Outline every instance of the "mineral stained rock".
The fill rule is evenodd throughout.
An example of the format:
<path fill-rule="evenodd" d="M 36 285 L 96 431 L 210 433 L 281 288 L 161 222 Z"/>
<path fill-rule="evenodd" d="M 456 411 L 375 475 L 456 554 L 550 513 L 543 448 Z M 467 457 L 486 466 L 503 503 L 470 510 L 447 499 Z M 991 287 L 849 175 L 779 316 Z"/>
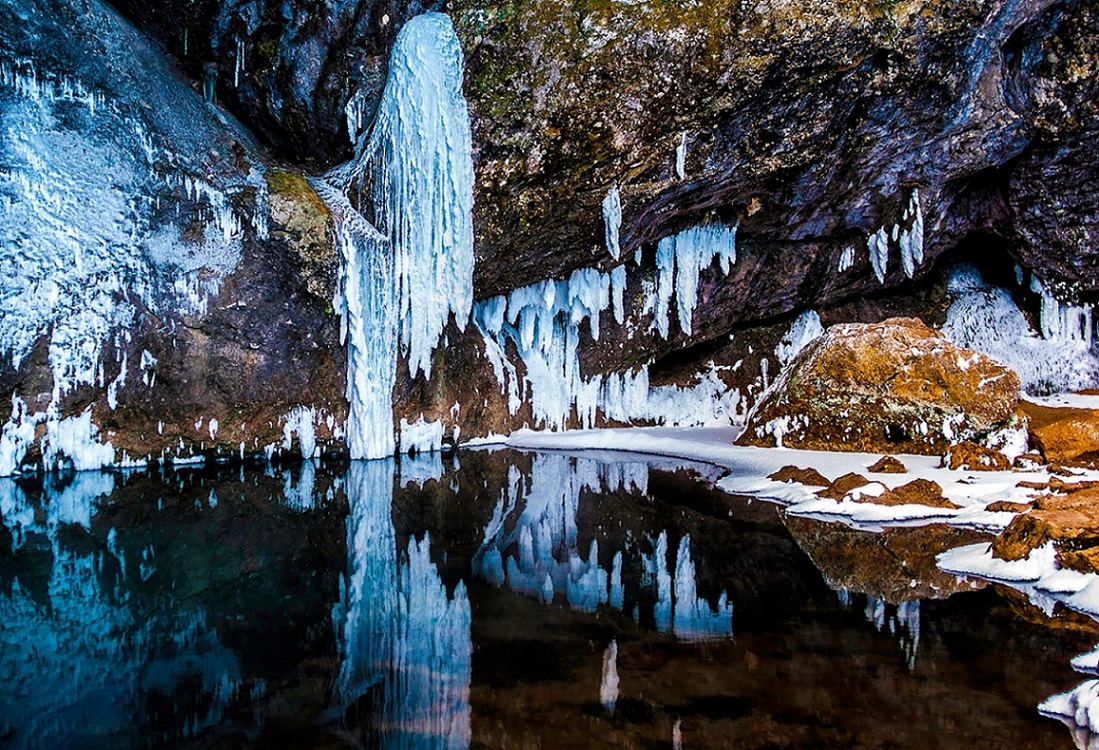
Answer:
<path fill-rule="evenodd" d="M 738 443 L 765 446 L 781 445 L 806 449 L 941 454 L 958 439 L 976 438 L 1011 425 L 1018 401 L 1019 379 L 1014 373 L 985 356 L 957 347 L 916 319 L 892 319 L 876 325 L 836 325 L 798 356 L 758 405 Z"/>

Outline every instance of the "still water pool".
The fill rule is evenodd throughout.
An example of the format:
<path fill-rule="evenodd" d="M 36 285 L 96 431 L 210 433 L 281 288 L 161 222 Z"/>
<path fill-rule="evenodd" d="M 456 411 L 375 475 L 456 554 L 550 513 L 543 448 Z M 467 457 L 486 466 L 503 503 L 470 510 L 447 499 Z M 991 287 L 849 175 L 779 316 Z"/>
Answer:
<path fill-rule="evenodd" d="M 1073 748 L 1074 739 L 1062 724 L 1037 714 L 1038 703 L 1081 682 L 1068 661 L 1099 642 L 1099 626 L 1085 618 L 1048 619 L 1013 592 L 957 579 L 934 569 L 937 552 L 981 539 L 980 534 L 934 527 L 874 534 L 783 516 L 780 507 L 709 490 L 710 466 L 610 454 L 524 453 L 498 449 L 396 461 L 82 474 L 61 479 L 0 481 L 0 746 L 18 748 L 240 747 L 503 748 Z"/>

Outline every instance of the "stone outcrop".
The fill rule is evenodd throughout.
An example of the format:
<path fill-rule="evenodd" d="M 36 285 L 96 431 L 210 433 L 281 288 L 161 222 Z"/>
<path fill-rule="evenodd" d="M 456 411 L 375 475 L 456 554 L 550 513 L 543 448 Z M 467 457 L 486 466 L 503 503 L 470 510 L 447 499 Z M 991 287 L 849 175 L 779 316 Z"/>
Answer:
<path fill-rule="evenodd" d="M 1019 379 L 1014 373 L 983 355 L 956 347 L 917 319 L 893 319 L 877 325 L 836 325 L 799 355 L 756 408 L 739 443 L 753 445 L 780 445 L 807 449 L 940 454 L 959 439 L 980 438 L 1012 424 L 1018 399 Z"/>
<path fill-rule="evenodd" d="M 1007 456 L 1000 452 L 972 442 L 964 441 L 964 442 L 951 446 L 943 458 L 943 465 L 953 470 L 984 471 L 1006 471 L 1012 469 L 1012 462 Z"/>
<path fill-rule="evenodd" d="M 1062 490 L 1068 494 L 1047 494 L 1036 498 L 1033 509 L 1017 516 L 1007 528 L 994 540 L 992 548 L 994 556 L 1007 560 L 1019 560 L 1025 558 L 1035 549 L 1052 542 L 1062 567 L 1090 573 L 1099 571 L 1099 496 L 1099 488 L 1084 485 L 1082 489 L 1061 485 Z"/>
<path fill-rule="evenodd" d="M 1058 463 L 1091 463 L 1099 457 L 1099 411 L 1085 408 L 1047 406 L 1024 400 L 1019 405 L 1028 418 L 1030 439 L 1033 444 L 1047 461 Z"/>

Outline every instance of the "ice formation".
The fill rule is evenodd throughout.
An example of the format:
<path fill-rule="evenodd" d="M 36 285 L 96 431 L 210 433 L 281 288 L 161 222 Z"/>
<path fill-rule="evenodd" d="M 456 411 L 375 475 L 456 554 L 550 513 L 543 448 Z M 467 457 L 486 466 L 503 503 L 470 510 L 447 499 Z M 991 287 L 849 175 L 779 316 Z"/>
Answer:
<path fill-rule="evenodd" d="M 430 538 L 410 539 L 406 553 L 398 552 L 391 510 L 396 463 L 391 459 L 352 463 L 346 485 L 351 512 L 348 522 L 349 575 L 341 600 L 333 614 L 337 627 L 341 662 L 336 688 L 341 706 L 347 707 L 375 688 L 381 691 L 372 703 L 373 719 L 370 724 L 379 734 L 379 747 L 414 747 L 427 740 L 436 748 L 466 748 L 470 742 L 471 610 L 464 583 L 459 583 L 450 597 L 430 556 Z"/>
<path fill-rule="evenodd" d="M 909 205 L 903 216 L 903 220 L 910 225 L 905 228 L 901 229 L 898 240 L 901 253 L 902 267 L 907 277 L 912 279 L 917 268 L 924 262 L 924 232 L 922 211 L 920 205 L 918 188 L 912 192 Z"/>
<path fill-rule="evenodd" d="M 607 250 L 615 260 L 619 259 L 621 251 L 619 233 L 622 221 L 622 207 L 619 189 L 616 184 L 608 192 L 602 203 L 602 211 L 605 228 L 605 239 Z"/>
<path fill-rule="evenodd" d="M 1033 331 L 1008 290 L 985 283 L 976 267 L 960 263 L 949 273 L 948 290 L 952 300 L 943 329 L 943 334 L 955 344 L 981 352 L 1003 363 L 1018 373 L 1026 391 L 1033 394 L 1073 391 L 1099 386 L 1099 361 L 1091 336 L 1090 310 L 1063 305 L 1046 293 L 1040 281 L 1034 280 L 1034 288 L 1042 295 L 1041 336 Z"/>
<path fill-rule="evenodd" d="M 842 273 L 848 270 L 854 266 L 856 249 L 854 245 L 848 245 L 842 250 L 837 267 L 837 272 Z"/>
<path fill-rule="evenodd" d="M 875 234 L 871 235 L 868 241 L 868 248 L 871 265 L 875 275 L 880 283 L 884 283 L 884 279 L 888 269 L 888 259 L 889 245 L 888 234 L 885 228 L 881 227 Z"/>
<path fill-rule="evenodd" d="M 113 529 L 108 535 L 106 548 L 88 549 L 85 541 L 75 549 L 63 540 L 62 526 L 77 525 L 89 530 L 95 507 L 115 486 L 113 475 L 81 472 L 65 485 L 47 477 L 41 497 L 32 501 L 18 482 L 0 478 L 0 513 L 17 549 L 31 530 L 43 536 L 52 563 L 42 591 L 24 588 L 18 576 L 0 595 L 0 705 L 13 710 L 0 711 L 0 732 L 9 748 L 67 747 L 75 732 L 85 732 L 85 737 L 110 738 L 111 746 L 143 745 L 140 732 L 151 696 L 172 696 L 184 683 L 197 699 L 190 709 L 180 709 L 178 733 L 195 734 L 221 721 L 239 687 L 241 670 L 235 655 L 220 643 L 216 629 L 198 612 L 144 613 L 130 603 L 128 581 L 146 581 L 155 569 L 155 552 L 147 547 L 134 551 L 121 546 Z"/>
<path fill-rule="evenodd" d="M 325 179 L 340 190 L 318 183 L 318 193 L 333 210 L 344 264 L 342 290 L 336 305 L 344 314 L 349 350 L 350 449 L 353 458 L 376 458 L 393 454 L 395 447 L 390 396 L 395 380 L 397 345 L 407 357 L 411 374 L 430 376 L 432 354 L 451 315 L 460 329 L 464 329 L 472 304 L 473 237 L 472 220 L 473 169 L 469 114 L 462 93 L 463 55 L 449 18 L 439 13 L 425 13 L 409 20 L 397 36 L 389 66 L 389 73 L 372 131 L 358 138 L 356 160 L 330 173 Z M 378 232 L 352 207 L 344 194 L 365 182 L 369 184 Z M 349 104 L 349 130 L 358 130 L 357 110 Z"/>
<path fill-rule="evenodd" d="M 676 235 L 659 240 L 657 250 L 657 266 L 658 270 L 656 306 L 655 311 L 656 327 L 666 339 L 668 332 L 668 321 L 667 308 L 674 290 L 680 327 L 686 335 L 692 334 L 693 311 L 696 304 L 699 273 L 710 266 L 715 258 L 719 261 L 722 271 L 727 274 L 736 260 L 736 236 L 737 226 L 727 227 L 718 223 L 690 228 Z"/>
<path fill-rule="evenodd" d="M 726 636 L 732 633 L 732 606 L 723 592 L 716 611 L 696 591 L 696 575 L 687 535 L 680 542 L 673 571 L 667 566 L 667 532 L 663 532 L 652 541 L 650 554 L 634 547 L 601 553 L 597 540 L 592 541 L 585 555 L 579 548 L 577 520 L 582 492 L 621 492 L 647 493 L 649 464 L 641 462 L 601 463 L 593 459 L 550 453 L 533 455 L 530 474 L 525 476 L 513 466 L 509 482 L 485 530 L 484 539 L 473 561 L 473 572 L 485 580 L 548 603 L 562 596 L 574 610 L 590 612 L 605 604 L 621 610 L 627 600 L 622 571 L 629 559 L 644 568 L 643 584 L 655 595 L 654 618 L 658 629 L 687 641 Z"/>
<path fill-rule="evenodd" d="M 0 335 L 2 353 L 17 368 L 40 337 L 49 336 L 48 356 L 54 382 L 52 402 L 39 422 L 63 424 L 56 409 L 65 395 L 81 385 L 108 386 L 104 379 L 105 359 L 112 350 L 122 368 L 107 390 L 108 407 L 117 407 L 118 391 L 126 385 L 129 362 L 122 349 L 142 307 L 156 314 L 202 312 L 209 296 L 239 261 L 243 220 L 230 205 L 227 192 L 266 183 L 257 167 L 243 185 L 216 185 L 184 170 L 185 159 L 148 126 L 125 97 L 110 97 L 81 81 L 45 70 L 27 60 L 0 60 L 0 105 L 7 128 L 0 140 L 0 205 L 5 219 L 0 225 Z M 10 474 L 22 459 L 21 455 L 0 457 L 0 474 Z M 201 142 L 204 130 L 197 126 L 185 140 Z M 258 196 L 255 217 L 264 216 Z"/>
<path fill-rule="evenodd" d="M 303 459 L 313 459 L 317 454 L 317 450 L 315 430 L 316 414 L 314 409 L 306 407 L 297 407 L 283 417 L 283 451 L 289 451 L 292 446 L 294 437 L 296 434 L 301 455 Z M 212 438 L 216 429 L 211 426 Z"/>
<path fill-rule="evenodd" d="M 585 377 L 581 372 L 578 349 L 585 324 L 590 337 L 599 340 L 601 314 L 609 308 L 620 325 L 632 314 L 652 309 L 656 327 L 667 335 L 667 310 L 674 292 L 682 325 L 689 333 L 699 273 L 717 259 L 725 273 L 736 260 L 735 229 L 712 225 L 691 229 L 662 242 L 658 251 L 658 280 L 639 311 L 626 309 L 626 272 L 621 265 L 608 274 L 591 269 L 578 269 L 565 281 L 546 280 L 475 304 L 473 317 L 485 341 L 485 352 L 513 414 L 528 401 L 537 425 L 556 430 L 565 429 L 572 418 L 585 427 L 593 427 L 598 415 L 621 422 L 644 421 L 681 425 L 726 424 L 742 418 L 746 409 L 739 391 L 729 391 L 720 378 L 717 366 L 699 376 L 697 384 L 682 388 L 667 386 L 650 388 L 647 365 L 625 372 Z M 513 345 L 523 363 L 522 377 L 505 352 Z"/>
<path fill-rule="evenodd" d="M 910 671 L 914 669 L 920 641 L 920 600 L 903 601 L 895 606 L 887 604 L 884 600 L 868 594 L 864 613 L 867 621 L 875 625 L 878 631 L 887 630 L 897 637 L 904 652 L 907 665 Z"/>
<path fill-rule="evenodd" d="M 820 337 L 824 332 L 819 316 L 815 311 L 809 310 L 802 313 L 792 324 L 790 329 L 783 337 L 775 351 L 775 355 L 783 367 L 787 366 L 808 344 Z"/>

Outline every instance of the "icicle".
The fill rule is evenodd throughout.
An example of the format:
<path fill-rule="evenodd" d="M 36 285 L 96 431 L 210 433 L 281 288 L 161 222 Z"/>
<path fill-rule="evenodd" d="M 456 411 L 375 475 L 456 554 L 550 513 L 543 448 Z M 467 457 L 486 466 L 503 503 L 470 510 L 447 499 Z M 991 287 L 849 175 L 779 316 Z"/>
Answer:
<path fill-rule="evenodd" d="M 917 268 L 923 263 L 924 255 L 923 245 L 924 241 L 923 218 L 919 200 L 919 192 L 917 188 L 912 194 L 908 208 L 905 213 L 906 217 L 912 215 L 912 223 L 910 228 L 904 230 L 900 233 L 899 242 L 903 268 L 907 277 L 912 278 Z"/>
<path fill-rule="evenodd" d="M 602 211 L 605 227 L 605 239 L 607 250 L 616 261 L 620 255 L 619 234 L 622 221 L 622 207 L 619 189 L 616 184 L 608 192 L 602 203 Z"/>
<path fill-rule="evenodd" d="M 837 267 L 837 272 L 842 273 L 853 267 L 855 260 L 855 247 L 852 245 L 848 245 L 842 250 Z"/>
<path fill-rule="evenodd" d="M 884 279 L 887 272 L 889 243 L 887 230 L 883 226 L 878 232 L 870 236 L 868 243 L 868 248 L 872 267 L 874 272 L 880 283 L 884 283 Z"/>
<path fill-rule="evenodd" d="M 675 166 L 677 177 L 681 180 L 685 179 L 685 169 L 687 150 L 687 132 L 682 132 L 680 141 L 676 149 L 676 159 Z"/>

